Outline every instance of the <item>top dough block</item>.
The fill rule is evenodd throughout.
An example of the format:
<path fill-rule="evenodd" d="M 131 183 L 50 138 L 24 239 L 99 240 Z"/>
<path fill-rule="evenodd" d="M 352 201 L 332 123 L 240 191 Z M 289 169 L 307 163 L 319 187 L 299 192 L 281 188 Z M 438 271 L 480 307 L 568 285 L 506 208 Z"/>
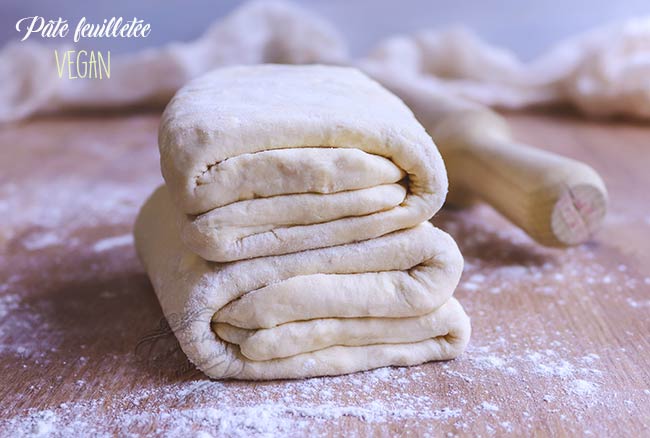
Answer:
<path fill-rule="evenodd" d="M 387 159 L 405 176 L 402 180 L 408 191 L 401 205 L 414 218 L 413 222 L 427 220 L 442 206 L 447 192 L 447 176 L 441 157 L 431 138 L 402 101 L 358 70 L 351 68 L 314 65 L 307 66 L 262 65 L 233 67 L 216 70 L 192 81 L 176 93 L 164 112 L 159 129 L 159 141 L 162 173 L 177 209 L 187 215 L 198 215 L 238 201 L 298 193 L 329 193 L 360 189 L 375 184 L 368 171 L 349 177 L 349 166 L 338 166 L 335 160 L 314 184 L 313 166 L 303 175 L 296 175 L 295 167 L 269 173 L 267 164 L 257 175 L 254 168 L 246 167 L 246 175 L 230 171 L 232 178 L 218 175 L 220 167 L 230 159 L 266 151 L 300 152 L 304 148 L 326 148 L 356 149 L 376 157 Z"/>

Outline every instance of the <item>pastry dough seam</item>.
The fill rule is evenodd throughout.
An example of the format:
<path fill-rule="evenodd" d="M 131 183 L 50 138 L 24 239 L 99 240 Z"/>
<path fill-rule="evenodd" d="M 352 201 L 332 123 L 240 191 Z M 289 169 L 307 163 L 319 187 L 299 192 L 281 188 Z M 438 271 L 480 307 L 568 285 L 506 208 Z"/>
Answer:
<path fill-rule="evenodd" d="M 231 343 L 220 337 L 215 333 L 215 336 L 222 342 L 235 348 L 240 355 L 244 356 L 248 360 L 252 362 L 265 362 L 270 360 L 285 359 L 303 354 L 307 354 L 331 348 L 341 347 L 344 348 L 351 348 L 367 346 L 380 346 L 403 345 L 415 344 L 431 340 L 437 340 L 450 345 L 454 344 L 449 339 L 461 339 L 458 337 L 449 337 L 452 335 L 449 333 L 443 335 L 439 335 L 431 337 L 427 337 L 417 341 L 407 342 L 379 342 L 360 345 L 349 345 L 340 343 L 329 345 L 323 348 L 303 351 L 299 353 L 287 356 L 282 356 L 264 360 L 255 360 L 250 358 L 243 353 L 239 344 Z"/>
<path fill-rule="evenodd" d="M 333 149 L 354 150 L 358 150 L 370 155 L 388 160 L 405 174 L 405 177 L 400 180 L 408 179 L 410 173 L 401 167 L 393 160 L 392 156 L 387 156 L 381 155 L 362 149 L 355 145 L 349 146 L 315 145 L 305 145 L 301 146 L 289 146 L 275 147 L 272 149 L 264 149 L 257 151 L 244 153 L 230 157 L 227 157 L 220 161 L 208 164 L 205 169 L 198 174 L 194 176 L 194 191 L 199 187 L 212 184 L 214 181 L 204 182 L 198 181 L 207 174 L 210 173 L 213 168 L 229 160 L 239 157 L 264 153 L 271 151 L 284 151 L 310 149 Z M 315 193 L 322 194 L 319 192 L 299 192 L 297 193 L 286 193 L 286 195 L 302 193 Z M 333 193 L 340 193 L 338 192 L 330 192 Z"/>

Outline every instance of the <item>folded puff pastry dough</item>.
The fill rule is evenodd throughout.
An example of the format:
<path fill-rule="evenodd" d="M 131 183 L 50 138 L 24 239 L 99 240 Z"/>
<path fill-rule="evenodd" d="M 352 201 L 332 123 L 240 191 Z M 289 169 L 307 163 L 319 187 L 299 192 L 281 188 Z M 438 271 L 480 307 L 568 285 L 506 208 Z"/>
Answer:
<path fill-rule="evenodd" d="M 166 316 L 185 353 L 197 367 L 213 378 L 262 379 L 289 378 L 340 374 L 390 365 L 412 365 L 428 361 L 454 358 L 464 350 L 470 335 L 469 320 L 459 303 L 451 297 L 462 271 L 462 258 L 452 238 L 427 222 L 408 229 L 396 231 L 374 239 L 296 253 L 223 263 L 206 261 L 186 248 L 179 238 L 177 215 L 167 187 L 160 187 L 142 208 L 135 225 L 136 245 Z"/>
<path fill-rule="evenodd" d="M 415 226 L 431 217 L 441 207 L 447 192 L 446 174 L 442 160 L 431 139 L 409 110 L 399 99 L 357 70 L 343 67 L 266 65 L 253 67 L 231 67 L 215 71 L 191 82 L 177 93 L 165 110 L 159 132 L 162 171 L 174 203 L 178 208 L 182 239 L 191 250 L 208 260 L 223 262 L 332 246 L 378 237 L 394 231 Z"/>

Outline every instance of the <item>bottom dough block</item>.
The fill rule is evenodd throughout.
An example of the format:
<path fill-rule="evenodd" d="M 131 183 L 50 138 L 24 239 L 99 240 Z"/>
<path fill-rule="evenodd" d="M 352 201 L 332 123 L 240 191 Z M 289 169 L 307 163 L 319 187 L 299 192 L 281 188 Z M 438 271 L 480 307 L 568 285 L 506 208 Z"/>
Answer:
<path fill-rule="evenodd" d="M 462 257 L 452 238 L 427 222 L 413 228 L 394 232 L 378 238 L 344 245 L 226 263 L 209 262 L 189 251 L 181 242 L 177 215 L 166 188 L 161 186 L 142 207 L 135 226 L 136 247 L 148 273 L 165 315 L 188 358 L 211 378 L 260 379 L 296 378 L 342 374 L 391 365 L 412 365 L 434 360 L 453 359 L 464 350 L 470 335 L 469 319 L 458 302 L 451 297 L 462 272 Z"/>

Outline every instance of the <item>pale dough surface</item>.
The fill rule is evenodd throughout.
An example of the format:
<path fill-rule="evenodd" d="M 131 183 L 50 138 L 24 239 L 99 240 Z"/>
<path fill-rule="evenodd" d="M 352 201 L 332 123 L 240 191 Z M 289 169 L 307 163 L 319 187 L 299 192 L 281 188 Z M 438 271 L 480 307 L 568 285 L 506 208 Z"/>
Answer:
<path fill-rule="evenodd" d="M 402 101 L 356 69 L 318 65 L 304 66 L 265 65 L 252 67 L 234 67 L 217 70 L 189 83 L 176 94 L 164 112 L 159 131 L 159 142 L 163 175 L 175 204 L 186 215 L 180 217 L 183 239 L 194 252 L 209 260 L 221 262 L 306 250 L 374 238 L 396 230 L 412 227 L 430 218 L 441 207 L 447 192 L 446 172 L 440 155 L 432 140 Z M 250 219 L 240 222 L 243 211 Z"/>
<path fill-rule="evenodd" d="M 176 211 L 167 188 L 163 187 L 155 192 L 142 208 L 135 226 L 136 246 L 156 292 L 164 313 L 189 359 L 211 378 L 259 379 L 290 378 L 341 374 L 390 365 L 413 365 L 428 361 L 454 358 L 464 350 L 470 335 L 469 319 L 458 302 L 451 297 L 462 273 L 462 258 L 453 239 L 427 222 L 406 230 L 397 231 L 371 240 L 277 256 L 264 257 L 228 263 L 209 262 L 190 252 L 180 240 Z"/>

